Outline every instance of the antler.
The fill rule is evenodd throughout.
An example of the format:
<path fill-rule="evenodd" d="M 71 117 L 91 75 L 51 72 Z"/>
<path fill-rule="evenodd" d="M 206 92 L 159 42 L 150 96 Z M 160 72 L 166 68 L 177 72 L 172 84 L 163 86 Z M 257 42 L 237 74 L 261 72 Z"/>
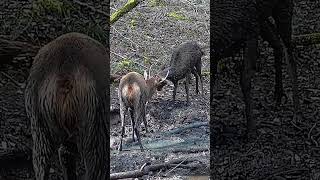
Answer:
<path fill-rule="evenodd" d="M 169 69 L 164 79 L 161 80 L 160 83 L 164 82 L 167 78 L 169 74 L 170 70 Z"/>
<path fill-rule="evenodd" d="M 151 76 L 151 67 L 154 65 L 150 65 L 148 75 L 148 80 Z"/>

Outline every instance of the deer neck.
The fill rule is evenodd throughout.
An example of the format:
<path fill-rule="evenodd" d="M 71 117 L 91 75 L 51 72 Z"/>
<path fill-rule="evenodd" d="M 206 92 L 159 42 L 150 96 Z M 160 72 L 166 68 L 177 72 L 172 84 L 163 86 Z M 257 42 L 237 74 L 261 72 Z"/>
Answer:
<path fill-rule="evenodd" d="M 146 91 L 148 99 L 150 99 L 156 91 L 156 88 L 154 82 L 151 80 L 146 80 L 147 88 L 146 86 Z"/>

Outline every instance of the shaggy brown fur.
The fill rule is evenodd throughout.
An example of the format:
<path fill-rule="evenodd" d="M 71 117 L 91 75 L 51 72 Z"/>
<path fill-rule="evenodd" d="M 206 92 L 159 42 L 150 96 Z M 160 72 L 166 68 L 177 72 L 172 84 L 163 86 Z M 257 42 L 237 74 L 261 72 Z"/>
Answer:
<path fill-rule="evenodd" d="M 33 63 L 28 80 L 25 93 L 25 102 L 27 115 L 31 120 L 31 129 L 33 140 L 33 162 L 36 180 L 44 180 L 48 179 L 50 164 L 50 159 L 53 153 L 59 149 L 59 154 L 60 162 L 63 167 L 64 179 L 76 179 L 75 158 L 77 153 L 80 153 L 84 161 L 86 172 L 86 179 L 94 180 L 95 179 L 100 180 L 105 178 L 109 161 L 109 157 L 107 153 L 108 143 L 108 128 L 107 115 L 109 104 L 107 96 L 109 94 L 108 83 L 109 57 L 105 49 L 100 43 L 85 35 L 77 33 L 68 33 L 57 38 L 40 49 Z"/>

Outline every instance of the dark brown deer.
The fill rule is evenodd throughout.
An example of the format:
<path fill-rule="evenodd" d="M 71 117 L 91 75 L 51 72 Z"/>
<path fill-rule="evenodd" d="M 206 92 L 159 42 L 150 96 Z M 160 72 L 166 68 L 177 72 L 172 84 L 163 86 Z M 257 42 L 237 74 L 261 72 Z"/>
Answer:
<path fill-rule="evenodd" d="M 120 107 L 121 126 L 122 128 L 121 133 L 121 137 L 119 146 L 118 150 L 122 152 L 122 143 L 125 130 L 124 124 L 125 120 L 125 115 L 128 110 L 130 111 L 131 120 L 132 126 L 132 135 L 133 141 L 135 141 L 134 136 L 135 133 L 141 150 L 144 151 L 141 143 L 140 136 L 140 126 L 142 119 L 145 126 L 146 132 L 148 132 L 147 128 L 146 113 L 146 103 L 151 99 L 153 95 L 156 91 L 160 91 L 166 83 L 165 81 L 169 73 L 169 70 L 166 77 L 162 79 L 160 76 L 156 75 L 150 77 L 150 69 L 148 76 L 145 70 L 144 76 L 136 72 L 131 72 L 122 77 L 120 81 L 118 92 Z"/>
<path fill-rule="evenodd" d="M 109 110 L 108 89 L 109 77 L 108 73 L 109 67 L 109 57 L 105 48 L 97 41 L 83 34 L 77 33 L 69 33 L 61 36 L 41 48 L 35 58 L 31 68 L 25 92 L 25 100 L 26 112 L 31 121 L 31 130 L 33 141 L 33 163 L 36 180 L 47 180 L 50 167 L 50 160 L 54 153 L 58 150 L 60 162 L 63 169 L 64 179 L 76 179 L 76 155 L 80 153 L 84 163 L 86 171 L 86 175 L 85 179 L 92 180 L 98 180 L 105 179 L 109 161 L 109 156 L 107 152 L 108 144 L 108 129 L 107 114 Z"/>
<path fill-rule="evenodd" d="M 175 101 L 178 84 L 178 81 L 185 78 L 185 86 L 187 102 L 189 104 L 190 100 L 189 99 L 189 87 L 191 76 L 189 75 L 193 74 L 195 76 L 196 80 L 196 93 L 198 94 L 199 93 L 198 84 L 200 79 L 201 88 L 201 92 L 203 96 L 203 83 L 201 75 L 201 67 L 202 65 L 201 58 L 204 54 L 199 45 L 195 42 L 187 42 L 182 44 L 176 49 L 173 52 L 170 63 L 170 66 L 164 69 L 160 74 L 160 75 L 164 76 L 164 72 L 165 73 L 169 70 L 171 71 L 170 72 L 167 78 L 169 80 L 174 84 L 173 97 L 173 101 Z"/>
<path fill-rule="evenodd" d="M 281 104 L 281 99 L 284 94 L 282 80 L 282 59 L 286 60 L 292 83 L 294 112 L 295 117 L 299 118 L 300 108 L 297 79 L 297 70 L 296 63 L 293 57 L 291 40 L 292 30 L 292 17 L 294 4 L 292 0 L 270 0 L 266 1 L 262 0 L 253 1 L 249 0 L 226 0 L 224 1 L 213 1 L 212 8 L 210 12 L 211 19 L 210 24 L 210 54 L 211 58 L 210 67 L 211 77 L 210 82 L 210 86 L 214 88 L 217 74 L 217 66 L 219 61 L 224 58 L 230 57 L 239 52 L 240 49 L 244 48 L 244 56 L 240 76 L 240 84 L 242 91 L 245 104 L 245 114 L 247 121 L 247 133 L 248 137 L 256 137 L 256 119 L 252 117 L 252 107 L 253 105 L 251 95 L 251 81 L 256 69 L 256 62 L 258 55 L 258 40 L 260 36 L 270 44 L 274 50 L 275 62 L 275 91 L 274 96 L 277 104 Z M 275 20 L 275 24 L 270 23 L 269 16 Z M 211 96 L 209 101 L 213 102 L 213 96 Z M 214 121 L 211 122 L 213 126 Z"/>

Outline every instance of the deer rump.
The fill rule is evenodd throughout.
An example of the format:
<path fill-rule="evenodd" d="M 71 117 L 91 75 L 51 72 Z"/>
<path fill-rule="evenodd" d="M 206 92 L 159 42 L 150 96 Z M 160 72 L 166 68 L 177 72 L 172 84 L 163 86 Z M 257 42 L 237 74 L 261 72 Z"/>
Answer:
<path fill-rule="evenodd" d="M 64 73 L 56 74 L 49 75 L 47 79 L 45 79 L 39 89 L 38 107 L 42 117 L 48 122 L 48 127 L 56 131 L 61 131 L 54 134 L 62 135 L 70 137 L 74 135 L 80 129 L 85 127 L 85 122 L 94 120 L 98 103 L 97 101 L 94 81 L 90 77 L 87 70 L 82 67 L 77 67 L 73 72 L 68 74 Z"/>
<path fill-rule="evenodd" d="M 129 107 L 133 110 L 135 106 L 137 108 L 140 103 L 144 103 L 140 101 L 144 98 L 141 97 L 141 90 L 139 86 L 136 82 L 133 83 L 124 85 L 124 87 L 122 89 L 121 97 L 123 102 Z"/>
<path fill-rule="evenodd" d="M 86 170 L 86 179 L 104 179 L 108 156 L 106 154 L 108 129 L 107 114 L 108 110 L 107 93 L 107 84 L 109 79 L 105 71 L 108 70 L 108 57 L 106 53 L 106 49 L 96 41 L 87 36 L 77 33 L 70 33 L 61 36 L 41 48 L 35 58 L 29 75 L 25 92 L 25 103 L 27 115 L 31 120 L 31 130 L 33 141 L 33 163 L 36 180 L 48 179 L 49 174 L 50 160 L 53 154 L 58 150 L 60 162 L 65 179 L 76 179 L 76 154 L 80 154 L 85 164 Z"/>
<path fill-rule="evenodd" d="M 91 52 L 96 51 L 96 47 L 88 47 L 80 42 L 84 40 L 73 40 L 57 47 L 59 41 L 51 43 L 39 51 L 38 56 L 35 57 L 34 64 L 30 72 L 29 80 L 26 91 L 26 109 L 29 116 L 33 119 L 32 123 L 39 123 L 39 125 L 33 124 L 37 127 L 41 124 L 46 127 L 45 131 L 49 131 L 50 135 L 53 137 L 52 142 L 61 143 L 68 138 L 78 136 L 77 132 L 81 131 L 82 135 L 88 133 L 90 127 L 103 122 L 102 118 L 106 117 L 105 111 L 106 101 L 106 78 L 104 64 L 98 63 L 105 61 L 101 55 L 104 53 L 102 49 L 96 54 Z M 65 49 L 66 45 L 69 49 Z M 86 49 L 81 51 L 79 49 Z"/>

